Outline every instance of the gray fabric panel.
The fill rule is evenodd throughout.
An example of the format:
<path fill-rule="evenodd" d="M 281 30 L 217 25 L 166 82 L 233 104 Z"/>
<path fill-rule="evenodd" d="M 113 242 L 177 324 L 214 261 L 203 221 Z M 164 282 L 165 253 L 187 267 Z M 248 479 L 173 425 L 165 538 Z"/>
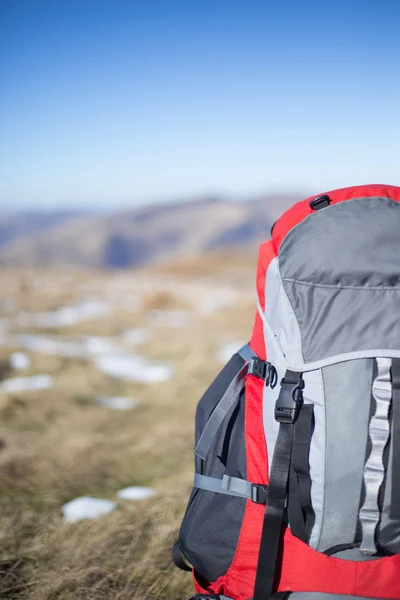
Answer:
<path fill-rule="evenodd" d="M 245 364 L 234 378 L 209 418 L 197 444 L 194 451 L 195 455 L 204 460 L 205 460 L 212 445 L 216 435 L 224 420 L 227 415 L 237 401 L 244 386 L 244 380 L 248 370 L 248 364 Z"/>
<path fill-rule="evenodd" d="M 303 363 L 303 359 L 301 349 L 301 339 L 299 326 L 294 312 L 282 283 L 279 267 L 279 258 L 274 258 L 269 265 L 266 275 L 266 291 L 265 296 L 266 300 L 265 317 L 272 331 L 276 343 L 288 362 Z"/>
<path fill-rule="evenodd" d="M 260 314 L 263 320 L 267 360 L 273 364 L 277 371 L 277 380 L 279 384 L 287 369 L 287 363 L 280 344 L 266 317 L 267 314 L 275 318 L 275 314 L 282 315 L 281 301 L 281 293 L 278 288 L 282 288 L 278 266 L 278 259 L 273 259 L 268 268 L 266 276 L 265 295 L 267 302 L 265 314 L 260 309 Z M 273 389 L 268 386 L 264 386 L 263 399 L 263 419 L 264 431 L 266 439 L 268 459 L 268 468 L 270 472 L 275 445 L 279 430 L 279 424 L 275 419 L 275 404 L 279 395 L 280 385 L 276 385 Z M 290 333 L 290 326 L 278 318 L 279 326 Z"/>
<path fill-rule="evenodd" d="M 315 428 L 311 440 L 309 459 L 310 469 L 310 475 L 312 483 L 311 490 L 311 498 L 315 516 L 315 521 L 310 538 L 309 545 L 315 549 L 317 548 L 321 532 L 324 505 L 325 483 L 325 460 L 326 438 L 325 409 L 325 401 L 322 374 L 321 370 L 308 372 L 303 374 L 305 385 L 303 392 L 304 403 L 312 403 L 314 407 Z"/>
<path fill-rule="evenodd" d="M 400 204 L 386 198 L 362 198 L 341 203 L 313 213 L 288 233 L 281 246 L 279 253 L 279 263 L 283 284 L 300 328 L 302 354 L 306 363 L 349 352 L 379 348 L 400 351 L 400 322 L 396 317 L 400 309 L 400 265 L 399 254 Z"/>
<path fill-rule="evenodd" d="M 373 359 L 361 359 L 329 366 L 322 369 L 325 393 L 326 413 L 326 454 L 325 477 L 325 498 L 323 522 L 320 539 L 317 548 L 321 552 L 335 546 L 354 542 L 358 515 L 367 441 L 372 379 Z"/>
<path fill-rule="evenodd" d="M 349 595 L 342 595 L 325 593 L 313 592 L 296 592 L 289 595 L 289 600 L 381 600 L 383 599 L 368 597 L 364 597 Z"/>
<path fill-rule="evenodd" d="M 360 550 L 363 554 L 374 555 L 377 551 L 375 540 L 375 532 L 380 519 L 379 494 L 385 475 L 384 459 L 384 453 L 389 437 L 390 428 L 389 423 L 389 414 L 392 396 L 391 369 L 392 360 L 385 358 L 377 358 L 378 373 L 372 384 L 372 393 L 376 403 L 376 409 L 369 425 L 369 436 L 372 444 L 371 451 L 366 462 L 364 470 L 365 499 L 359 514 L 362 532 L 362 538 Z"/>
<path fill-rule="evenodd" d="M 328 357 L 356 351 L 383 348 L 389 350 L 400 350 L 400 321 L 398 317 L 400 310 L 400 288 L 386 290 L 365 288 L 359 289 L 329 288 L 285 280 L 284 285 L 287 293 L 291 299 L 298 321 L 302 335 L 302 348 L 304 360 L 307 363 Z"/>
<path fill-rule="evenodd" d="M 385 555 L 381 553 L 373 556 L 366 555 L 361 553 L 359 548 L 348 548 L 350 549 L 343 550 L 332 555 L 334 558 L 338 558 L 355 562 L 361 562 L 378 560 L 384 557 Z"/>
<path fill-rule="evenodd" d="M 387 469 L 385 490 L 380 524 L 378 532 L 378 543 L 381 548 L 387 551 L 395 553 L 400 553 L 400 520 L 390 518 L 391 499 L 392 489 L 392 469 L 393 447 L 393 437 L 390 438 L 389 456 Z"/>

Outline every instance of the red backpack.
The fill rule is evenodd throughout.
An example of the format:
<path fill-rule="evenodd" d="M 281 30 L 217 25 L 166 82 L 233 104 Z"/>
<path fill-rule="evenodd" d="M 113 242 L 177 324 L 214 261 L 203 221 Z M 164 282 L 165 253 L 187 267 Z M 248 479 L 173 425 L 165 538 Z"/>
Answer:
<path fill-rule="evenodd" d="M 173 554 L 176 565 L 193 572 L 196 600 L 269 600 L 276 597 L 297 600 L 400 599 L 400 188 L 380 185 L 340 189 L 296 204 L 275 223 L 271 239 L 260 246 L 257 280 L 258 309 L 250 343 L 233 356 L 203 396 L 197 407 L 194 486 Z"/>

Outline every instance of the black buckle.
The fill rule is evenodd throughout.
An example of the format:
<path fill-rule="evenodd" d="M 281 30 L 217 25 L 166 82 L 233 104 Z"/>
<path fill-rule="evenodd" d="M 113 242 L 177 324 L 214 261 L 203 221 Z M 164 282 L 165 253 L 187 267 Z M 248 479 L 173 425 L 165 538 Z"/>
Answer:
<path fill-rule="evenodd" d="M 249 365 L 248 374 L 252 375 L 265 381 L 265 385 L 274 388 L 277 382 L 277 372 L 275 368 L 271 363 L 263 361 L 263 360 L 257 357 L 255 357 L 250 360 Z"/>
<path fill-rule="evenodd" d="M 328 207 L 332 201 L 330 197 L 328 197 L 330 196 L 325 194 L 317 197 L 310 201 L 309 205 L 311 209 L 316 210 L 320 210 L 320 209 Z"/>
<path fill-rule="evenodd" d="M 275 407 L 275 419 L 279 422 L 293 424 L 297 419 L 301 407 L 303 403 L 303 397 L 304 381 L 302 378 L 302 374 L 299 374 L 298 380 L 294 381 L 290 378 L 283 378 L 281 382 L 281 389 Z"/>
<path fill-rule="evenodd" d="M 268 486 L 261 484 L 252 484 L 251 487 L 251 500 L 256 503 L 259 504 L 265 504 L 267 503 L 268 495 Z"/>

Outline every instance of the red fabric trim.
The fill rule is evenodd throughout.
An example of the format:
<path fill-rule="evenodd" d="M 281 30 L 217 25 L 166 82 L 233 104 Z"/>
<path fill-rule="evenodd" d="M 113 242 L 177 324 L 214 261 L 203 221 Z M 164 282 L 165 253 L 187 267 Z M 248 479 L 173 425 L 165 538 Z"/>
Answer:
<path fill-rule="evenodd" d="M 282 569 L 278 591 L 317 592 L 331 593 L 400 600 L 400 555 L 379 559 L 374 561 L 354 562 L 327 556 L 312 549 L 291 534 L 290 530 L 286 530 L 284 538 L 284 551 Z"/>
<path fill-rule="evenodd" d="M 330 191 L 324 193 L 328 194 L 332 200 L 332 204 L 334 204 L 355 198 L 372 197 L 376 196 L 390 198 L 395 201 L 400 202 L 400 187 L 384 185 L 377 185 L 357 186 Z M 321 194 L 317 194 L 303 201 L 297 203 L 280 217 L 274 228 L 272 237 L 275 249 L 278 250 L 284 238 L 291 229 L 302 221 L 313 212 L 309 206 L 309 202 Z"/>

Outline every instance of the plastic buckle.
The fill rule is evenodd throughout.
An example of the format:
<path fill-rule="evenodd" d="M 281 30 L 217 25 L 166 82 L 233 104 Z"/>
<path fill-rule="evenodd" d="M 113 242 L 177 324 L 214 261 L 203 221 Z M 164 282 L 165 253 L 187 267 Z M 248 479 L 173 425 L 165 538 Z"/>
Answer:
<path fill-rule="evenodd" d="M 251 487 L 251 500 L 256 503 L 259 504 L 265 504 L 267 503 L 268 495 L 268 488 L 266 485 L 260 484 L 252 484 Z"/>
<path fill-rule="evenodd" d="M 249 366 L 248 374 L 252 375 L 256 377 L 264 380 L 266 379 L 267 371 L 267 367 L 268 363 L 257 357 L 251 359 Z"/>
<path fill-rule="evenodd" d="M 286 381 L 284 377 L 281 382 L 281 390 L 275 406 L 275 418 L 278 422 L 292 424 L 297 420 L 300 409 L 303 403 L 303 397 L 304 381 L 300 375 L 298 382 Z"/>
<path fill-rule="evenodd" d="M 265 385 L 274 388 L 277 382 L 277 372 L 275 368 L 271 363 L 263 361 L 263 360 L 255 356 L 249 363 L 248 374 L 252 375 L 256 377 L 265 381 Z"/>
<path fill-rule="evenodd" d="M 332 201 L 330 197 L 328 197 L 330 196 L 325 194 L 317 197 L 310 201 L 309 205 L 312 210 L 320 210 L 320 209 L 328 207 Z"/>
<path fill-rule="evenodd" d="M 270 363 L 266 363 L 267 365 L 265 381 L 265 385 L 271 387 L 271 389 L 275 388 L 276 385 L 278 380 L 278 377 L 276 368 Z"/>

